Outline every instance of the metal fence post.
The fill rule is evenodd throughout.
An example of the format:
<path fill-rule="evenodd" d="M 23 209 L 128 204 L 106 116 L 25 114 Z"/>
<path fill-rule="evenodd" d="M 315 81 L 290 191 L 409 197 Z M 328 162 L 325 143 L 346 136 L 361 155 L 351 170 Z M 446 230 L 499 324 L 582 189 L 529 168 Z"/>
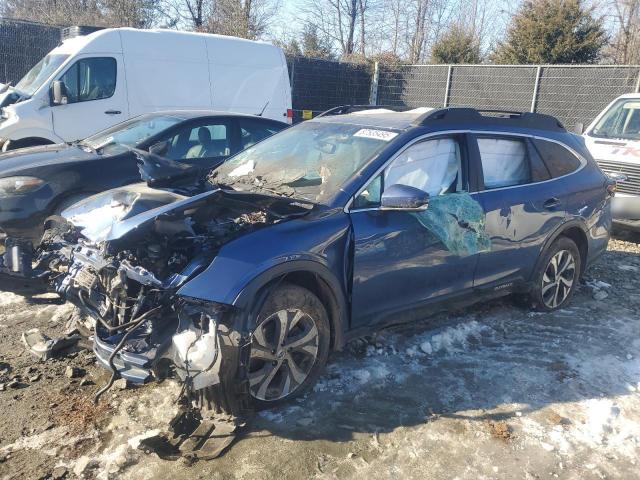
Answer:
<path fill-rule="evenodd" d="M 379 63 L 377 60 L 374 65 L 374 71 L 371 83 L 371 86 L 369 102 L 370 105 L 377 105 L 378 95 L 379 70 Z"/>
<path fill-rule="evenodd" d="M 533 114 L 536 110 L 538 93 L 541 76 L 541 72 L 542 68 L 539 64 L 537 67 L 536 73 L 536 77 L 533 94 L 530 110 Z"/>
<path fill-rule="evenodd" d="M 449 98 L 450 90 L 452 75 L 453 66 L 449 64 L 447 72 L 447 77 L 445 89 L 443 107 L 447 107 L 449 102 Z"/>

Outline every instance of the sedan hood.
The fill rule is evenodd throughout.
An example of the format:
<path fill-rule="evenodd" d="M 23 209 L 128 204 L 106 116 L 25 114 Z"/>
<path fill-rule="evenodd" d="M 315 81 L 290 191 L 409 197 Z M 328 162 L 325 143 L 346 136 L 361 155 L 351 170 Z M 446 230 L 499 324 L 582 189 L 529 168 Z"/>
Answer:
<path fill-rule="evenodd" d="M 54 165 L 58 165 L 64 162 L 73 162 L 89 160 L 100 157 L 97 154 L 83 149 L 75 145 L 70 146 L 66 144 L 55 144 L 53 145 L 39 146 L 16 150 L 0 154 L 0 177 L 4 177 L 21 174 L 24 170 L 31 169 L 41 168 Z"/>
<path fill-rule="evenodd" d="M 81 234 L 94 244 L 119 240 L 134 233 L 142 233 L 159 218 L 184 219 L 185 225 L 196 222 L 197 212 L 203 207 L 217 207 L 211 211 L 222 211 L 227 210 L 242 211 L 265 210 L 275 217 L 282 219 L 305 214 L 312 208 L 313 204 L 292 198 L 228 190 L 217 188 L 189 197 L 172 192 L 150 188 L 146 184 L 141 183 L 111 190 L 85 199 L 62 212 L 62 216 L 73 225 L 81 230 Z M 207 214 L 200 221 L 211 221 L 215 219 Z"/>

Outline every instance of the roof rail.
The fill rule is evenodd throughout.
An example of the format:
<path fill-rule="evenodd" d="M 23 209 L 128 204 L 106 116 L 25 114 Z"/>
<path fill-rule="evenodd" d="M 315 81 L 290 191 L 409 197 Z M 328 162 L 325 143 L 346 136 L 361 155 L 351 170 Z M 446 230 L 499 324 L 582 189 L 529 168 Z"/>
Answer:
<path fill-rule="evenodd" d="M 378 105 L 341 105 L 327 110 L 320 113 L 315 118 L 326 116 L 335 115 L 342 115 L 355 112 L 364 110 L 377 109 L 390 109 L 396 111 L 400 108 L 405 108 L 403 107 L 394 106 Z"/>
<path fill-rule="evenodd" d="M 506 110 L 478 109 L 466 107 L 448 107 L 427 112 L 416 119 L 411 125 L 418 126 L 432 125 L 434 122 L 441 123 L 459 123 L 469 121 L 482 124 L 491 125 L 514 126 L 554 131 L 565 132 L 565 128 L 559 120 L 552 116 L 538 113 L 511 111 Z M 483 115 L 483 113 L 488 114 L 494 115 Z"/>

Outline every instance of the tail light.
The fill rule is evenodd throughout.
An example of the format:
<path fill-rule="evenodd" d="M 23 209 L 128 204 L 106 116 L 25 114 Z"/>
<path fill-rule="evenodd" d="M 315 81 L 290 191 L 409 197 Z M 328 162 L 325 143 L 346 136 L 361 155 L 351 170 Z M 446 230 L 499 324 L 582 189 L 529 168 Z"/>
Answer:
<path fill-rule="evenodd" d="M 287 110 L 286 114 L 288 123 L 290 123 L 290 125 L 293 121 L 293 109 L 287 109 Z"/>

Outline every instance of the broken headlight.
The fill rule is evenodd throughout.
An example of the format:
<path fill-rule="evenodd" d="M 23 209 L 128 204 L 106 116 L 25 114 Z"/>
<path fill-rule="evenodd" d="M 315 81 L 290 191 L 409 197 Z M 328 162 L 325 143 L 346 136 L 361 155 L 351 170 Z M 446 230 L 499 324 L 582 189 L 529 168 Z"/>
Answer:
<path fill-rule="evenodd" d="M 34 192 L 44 186 L 46 182 L 40 178 L 28 176 L 13 176 L 13 177 L 0 178 L 0 197 L 4 197 L 24 194 Z"/>

